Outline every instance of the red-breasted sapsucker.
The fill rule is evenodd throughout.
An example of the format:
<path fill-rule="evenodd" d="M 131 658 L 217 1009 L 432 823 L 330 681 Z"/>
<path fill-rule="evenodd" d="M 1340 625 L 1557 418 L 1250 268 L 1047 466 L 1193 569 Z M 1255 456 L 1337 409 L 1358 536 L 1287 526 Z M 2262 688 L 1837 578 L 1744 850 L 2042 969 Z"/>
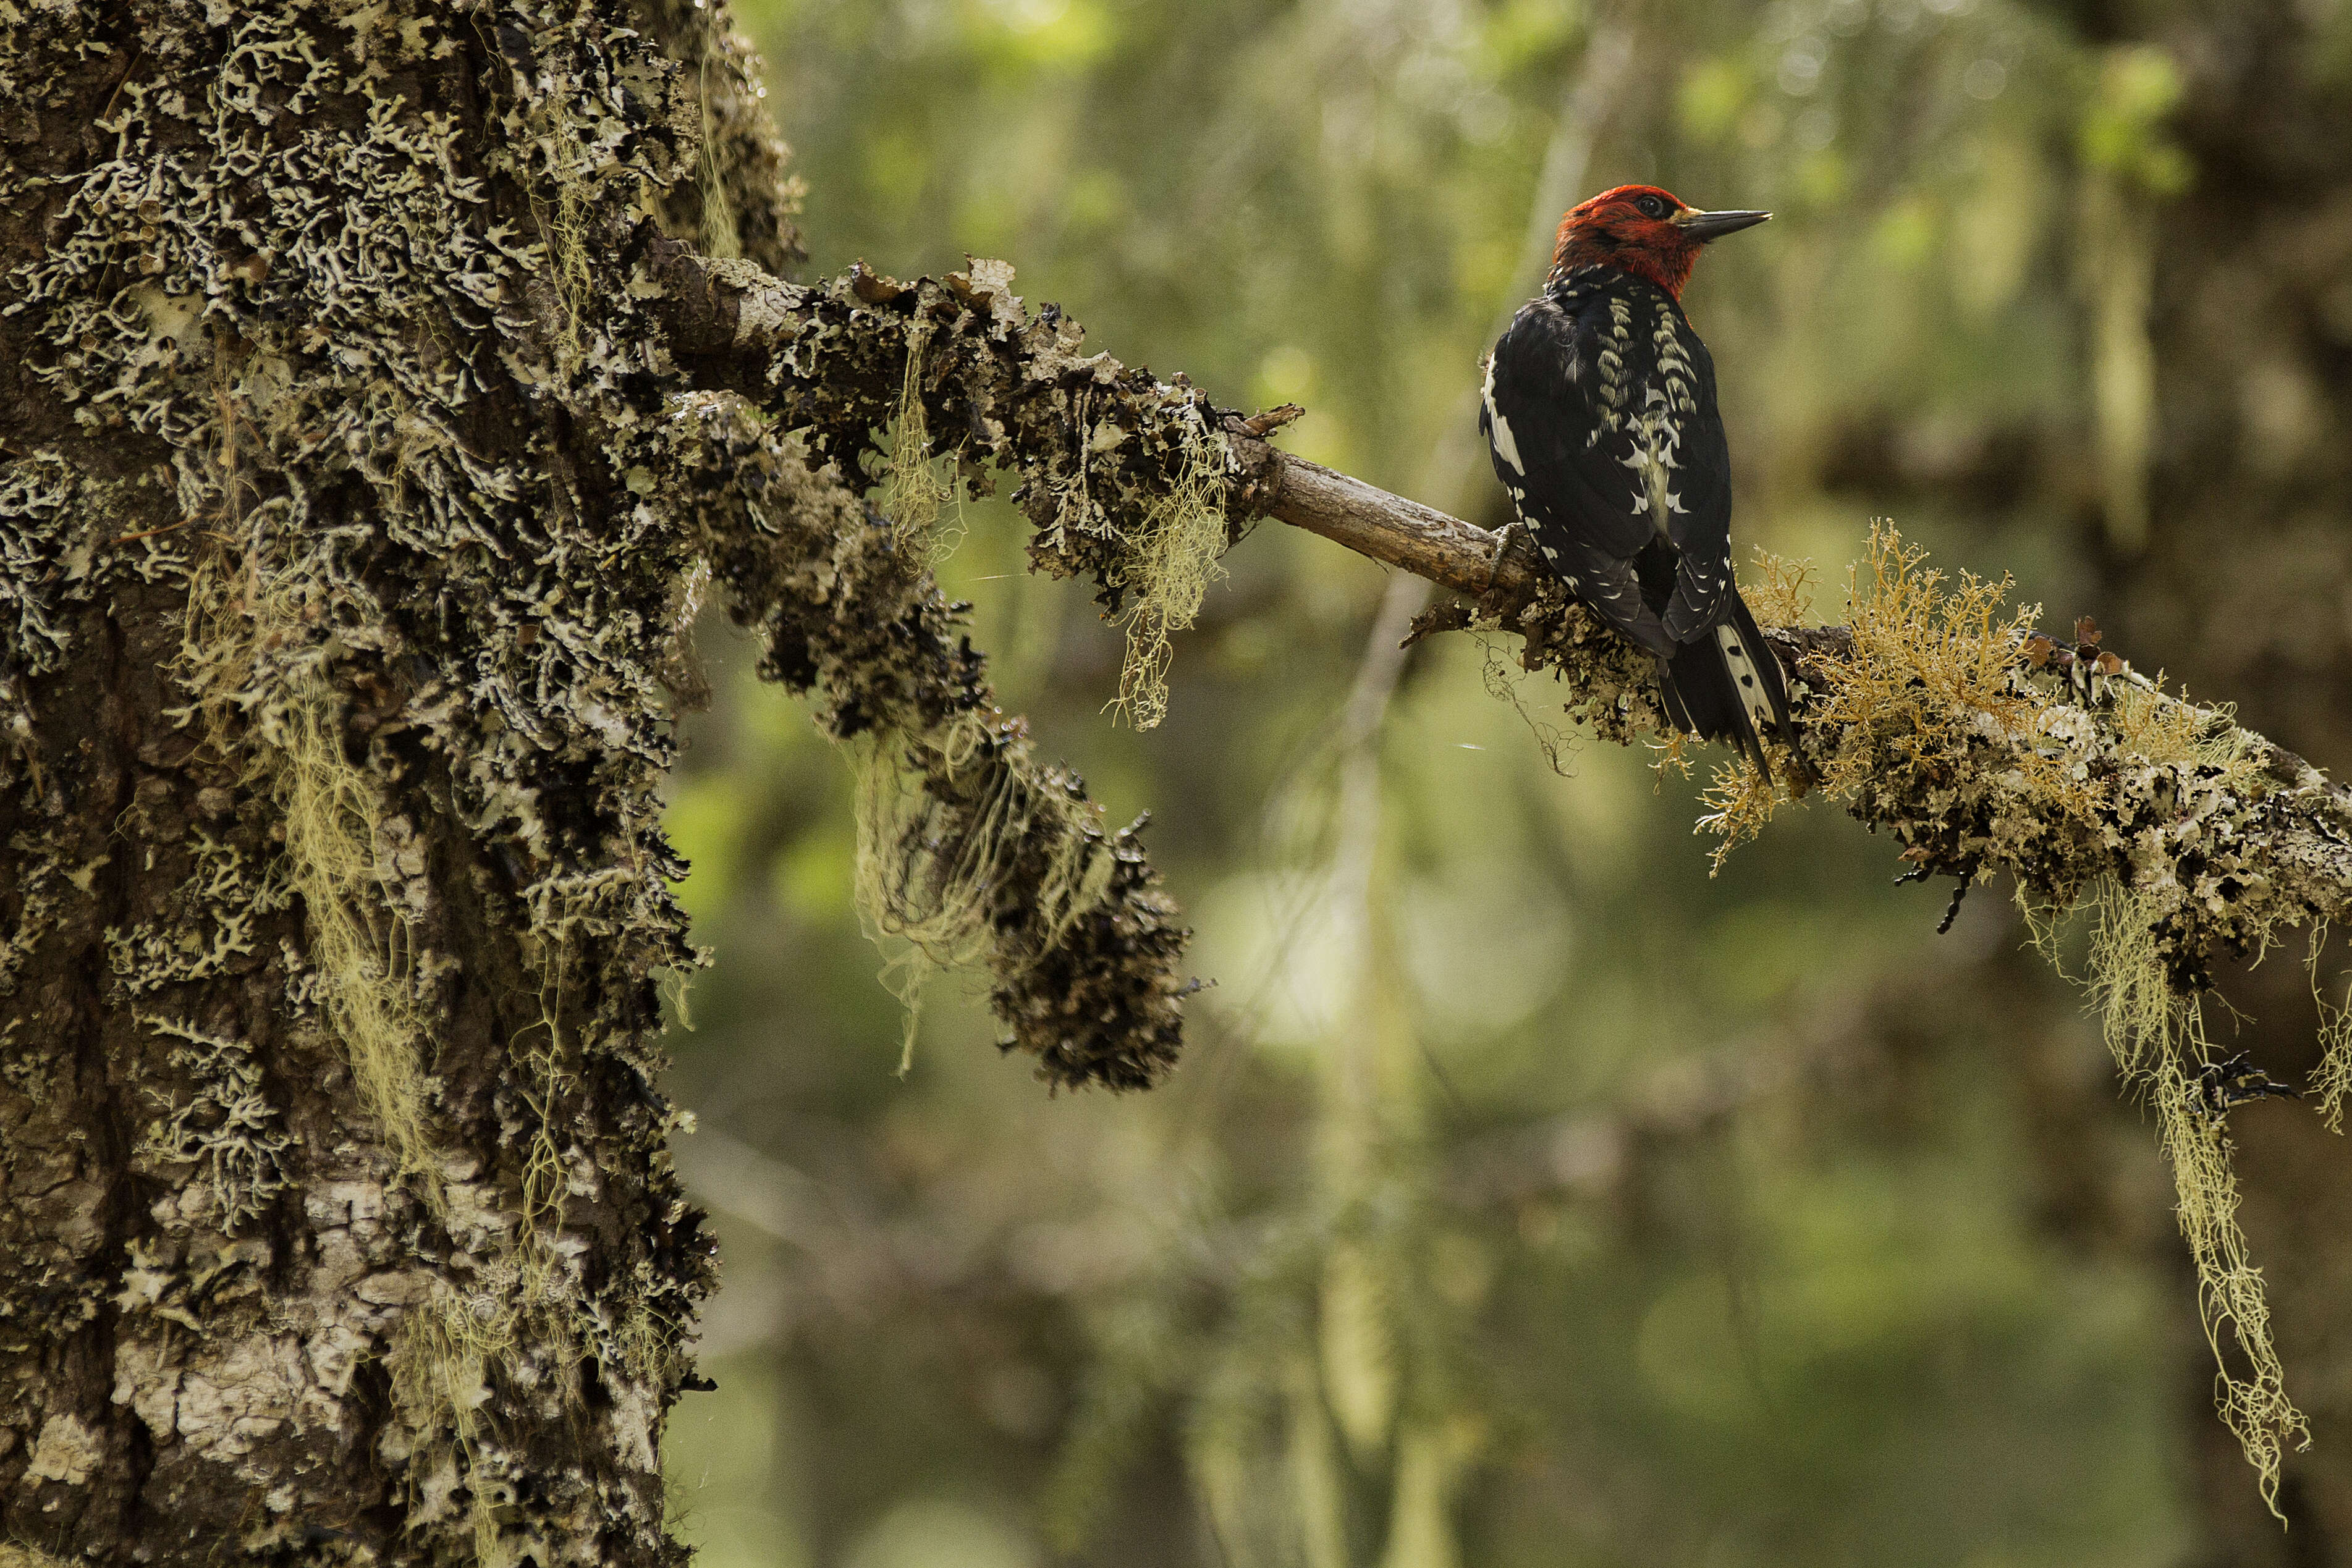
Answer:
<path fill-rule="evenodd" d="M 1678 298 L 1700 249 L 1712 240 L 1765 221 L 1764 211 L 1699 212 L 1656 187 L 1627 185 L 1590 199 L 1564 215 L 1546 288 L 1520 309 L 1488 359 L 1480 414 L 1496 470 L 1540 555 L 1576 597 L 1617 631 L 1656 656 L 1665 713 L 1678 727 L 1706 738 L 1730 740 L 1765 770 L 1764 735 L 1793 742 L 1783 672 L 1738 592 L 1730 555 L 1730 466 L 1710 355 L 1681 309 Z"/>

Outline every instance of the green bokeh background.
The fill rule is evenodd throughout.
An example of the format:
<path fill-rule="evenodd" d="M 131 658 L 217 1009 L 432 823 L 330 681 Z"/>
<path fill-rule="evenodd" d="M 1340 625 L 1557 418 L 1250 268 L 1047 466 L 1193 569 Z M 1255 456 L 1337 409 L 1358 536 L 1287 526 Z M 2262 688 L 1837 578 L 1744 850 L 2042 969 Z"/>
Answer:
<path fill-rule="evenodd" d="M 1243 542 L 1176 659 L 1168 723 L 1139 734 L 1110 718 L 1121 644 L 1078 586 L 1028 576 L 1012 509 L 972 501 L 941 581 L 966 600 L 1002 696 L 1119 817 L 1150 810 L 1152 853 L 1197 929 L 1186 1063 L 1153 1094 L 1048 1096 L 994 1036 L 973 983 L 933 979 L 909 1074 L 896 1076 L 901 1019 L 852 908 L 847 768 L 719 622 L 702 638 L 717 699 L 690 721 L 668 825 L 695 870 L 680 891 L 714 956 L 675 1043 L 677 1094 L 702 1122 L 678 1156 L 726 1249 L 703 1351 L 719 1388 L 679 1406 L 667 1439 L 675 1526 L 710 1568 L 1555 1564 L 2158 1565 L 2181 1552 L 2195 1329 L 2151 1129 L 2108 1093 L 2097 1031 L 1992 887 L 1940 938 L 1943 891 L 1893 887 L 1894 850 L 1831 808 L 1801 810 L 1711 877 L 1692 783 L 1573 735 L 1554 771 L 1539 741 L 1559 702 L 1497 639 L 1449 634 L 1412 652 L 1369 745 L 1340 721 L 1391 581 L 1375 565 L 1271 522 Z M 2067 619 L 2087 609 L 2085 507 L 2101 498 L 2092 320 L 2106 277 L 2083 214 L 2149 208 L 2189 177 L 2162 129 L 2174 76 L 2162 55 L 2090 47 L 2036 8 L 1999 0 L 1714 0 L 1603 11 L 1548 0 L 738 0 L 804 178 L 811 277 L 861 260 L 902 277 L 999 256 L 1121 360 L 1187 374 L 1225 404 L 1307 403 L 1288 448 L 1493 526 L 1499 500 L 1472 429 L 1478 354 L 1524 288 L 1547 160 L 1590 190 L 1654 180 L 1698 205 L 1773 207 L 1776 220 L 1709 253 L 1686 301 L 1716 354 L 1738 474 L 1738 538 L 1817 564 L 1826 620 L 1874 516 Z M 2054 1095 L 2102 1106 L 2056 1149 L 2042 1105 Z M 2087 1165 L 2120 1197 L 2086 1217 L 2063 1189 Z"/>

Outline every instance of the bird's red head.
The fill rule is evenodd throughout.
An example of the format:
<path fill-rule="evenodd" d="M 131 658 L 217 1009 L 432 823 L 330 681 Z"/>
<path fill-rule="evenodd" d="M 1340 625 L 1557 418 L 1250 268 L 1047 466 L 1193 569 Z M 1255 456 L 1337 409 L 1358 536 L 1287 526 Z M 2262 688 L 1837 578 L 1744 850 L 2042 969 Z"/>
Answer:
<path fill-rule="evenodd" d="M 1559 231 L 1552 272 L 1554 278 L 1583 265 L 1610 267 L 1649 280 L 1678 298 L 1701 248 L 1712 240 L 1764 221 L 1771 214 L 1759 211 L 1700 212 L 1657 187 L 1627 184 L 1599 194 L 1566 213 Z"/>

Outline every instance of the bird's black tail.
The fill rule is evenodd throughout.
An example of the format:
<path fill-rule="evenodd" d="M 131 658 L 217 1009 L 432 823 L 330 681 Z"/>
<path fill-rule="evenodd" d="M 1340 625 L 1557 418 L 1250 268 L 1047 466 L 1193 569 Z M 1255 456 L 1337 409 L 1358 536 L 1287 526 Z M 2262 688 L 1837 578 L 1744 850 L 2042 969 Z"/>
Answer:
<path fill-rule="evenodd" d="M 1738 746 L 1769 779 L 1770 772 L 1761 740 L 1771 734 L 1794 751 L 1795 736 L 1781 664 L 1764 640 L 1748 608 L 1734 588 L 1728 615 L 1713 629 L 1681 645 L 1671 660 L 1660 661 L 1661 685 L 1667 715 L 1678 727 L 1709 740 L 1727 740 Z"/>

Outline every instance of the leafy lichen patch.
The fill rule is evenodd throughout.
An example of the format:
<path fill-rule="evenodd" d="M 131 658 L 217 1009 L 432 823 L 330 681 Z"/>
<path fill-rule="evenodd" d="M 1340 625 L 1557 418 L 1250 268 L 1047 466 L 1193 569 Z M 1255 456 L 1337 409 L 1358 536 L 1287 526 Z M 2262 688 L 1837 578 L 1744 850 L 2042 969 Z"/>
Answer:
<path fill-rule="evenodd" d="M 1130 613 L 1134 646 L 1120 699 L 1141 720 L 1164 703 L 1165 634 L 1187 623 L 1238 523 L 1227 498 L 1236 463 L 1222 434 L 1226 414 L 1181 375 L 1167 382 L 1105 354 L 1082 355 L 1083 330 L 1051 304 L 1032 313 L 1013 289 L 1013 269 L 1003 262 L 974 259 L 964 271 L 903 283 L 859 267 L 841 277 L 804 288 L 656 243 L 640 251 L 637 288 L 666 300 L 670 351 L 711 383 L 728 385 L 756 400 L 786 433 L 803 433 L 813 459 L 861 492 L 869 486 L 865 458 L 880 455 L 887 511 L 905 509 L 919 467 L 908 433 L 920 432 L 920 452 L 954 458 L 961 480 L 976 495 L 992 494 L 1000 472 L 1014 477 L 1011 497 L 1035 526 L 1028 549 L 1034 567 L 1056 577 L 1092 576 L 1107 614 Z M 891 451 L 879 450 L 882 431 L 897 432 Z"/>
<path fill-rule="evenodd" d="M 218 1223 L 226 1233 L 265 1212 L 274 1197 L 289 1186 L 284 1155 L 292 1139 L 278 1108 L 270 1102 L 248 1041 L 205 1032 L 187 1023 L 155 1015 L 135 1015 L 145 1028 L 181 1042 L 171 1050 L 168 1061 L 188 1073 L 194 1086 L 185 1101 L 150 1091 L 160 1103 L 157 1118 L 150 1123 L 133 1156 L 155 1165 L 194 1166 L 195 1180 L 210 1192 Z"/>

